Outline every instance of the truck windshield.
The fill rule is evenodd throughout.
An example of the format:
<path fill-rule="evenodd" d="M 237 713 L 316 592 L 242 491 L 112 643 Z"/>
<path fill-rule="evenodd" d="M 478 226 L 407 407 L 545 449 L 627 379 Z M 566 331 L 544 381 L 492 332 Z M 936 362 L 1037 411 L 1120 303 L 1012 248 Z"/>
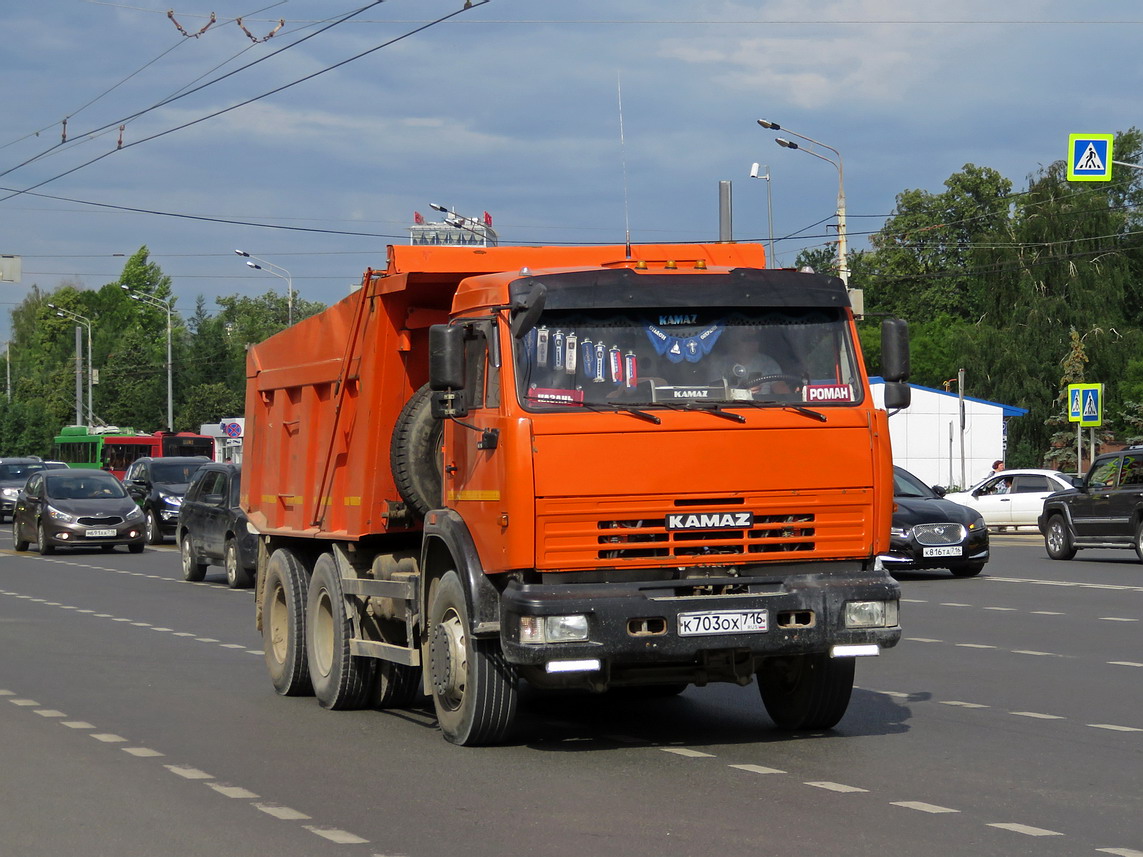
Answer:
<path fill-rule="evenodd" d="M 845 406 L 861 402 L 863 391 L 848 325 L 840 310 L 749 307 L 713 310 L 558 310 L 545 312 L 532 330 L 515 343 L 517 390 L 524 407 L 543 410 L 582 407 L 590 404 L 669 408 L 680 403 L 693 406 L 705 401 L 726 407 L 761 402 L 790 402 Z"/>

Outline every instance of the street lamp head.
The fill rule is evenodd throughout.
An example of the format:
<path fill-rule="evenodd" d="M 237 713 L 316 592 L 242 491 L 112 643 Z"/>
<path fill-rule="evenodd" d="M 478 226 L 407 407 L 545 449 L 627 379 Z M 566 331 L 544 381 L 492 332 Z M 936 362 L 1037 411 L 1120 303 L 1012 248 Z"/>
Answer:
<path fill-rule="evenodd" d="M 238 255 L 245 257 L 249 257 L 250 254 L 246 252 L 239 249 L 235 249 L 234 252 Z"/>
<path fill-rule="evenodd" d="M 763 119 L 758 119 L 757 124 L 766 129 L 773 130 L 781 130 L 780 124 Z"/>
<path fill-rule="evenodd" d="M 434 203 L 430 203 L 430 208 L 440 212 L 448 213 L 449 209 L 444 206 Z"/>
<path fill-rule="evenodd" d="M 252 261 L 247 261 L 246 263 L 248 267 L 261 270 L 261 266 L 257 264 Z"/>
<path fill-rule="evenodd" d="M 777 144 L 785 148 L 795 150 L 800 148 L 798 144 L 794 142 L 788 140 L 784 138 L 776 138 L 775 141 Z"/>

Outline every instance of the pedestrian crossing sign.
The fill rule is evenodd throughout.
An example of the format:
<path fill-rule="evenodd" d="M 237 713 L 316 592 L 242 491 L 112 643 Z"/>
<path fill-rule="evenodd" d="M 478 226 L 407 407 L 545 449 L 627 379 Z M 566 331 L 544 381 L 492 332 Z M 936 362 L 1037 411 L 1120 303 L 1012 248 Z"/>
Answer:
<path fill-rule="evenodd" d="M 1109 181 L 1112 176 L 1112 160 L 1113 134 L 1070 134 L 1069 145 L 1067 175 L 1067 181 Z"/>
<path fill-rule="evenodd" d="M 1103 384 L 1072 384 L 1067 387 L 1068 400 L 1069 422 L 1079 422 L 1081 427 L 1095 427 L 1102 426 L 1103 394 Z"/>

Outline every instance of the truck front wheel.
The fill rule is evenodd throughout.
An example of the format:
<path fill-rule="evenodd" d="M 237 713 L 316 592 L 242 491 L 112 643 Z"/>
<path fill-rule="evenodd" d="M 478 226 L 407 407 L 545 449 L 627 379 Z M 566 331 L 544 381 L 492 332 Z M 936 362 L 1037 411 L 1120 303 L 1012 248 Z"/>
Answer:
<path fill-rule="evenodd" d="M 515 670 L 504 659 L 498 640 L 474 639 L 469 632 L 470 623 L 462 586 L 456 572 L 450 570 L 430 586 L 428 612 L 428 635 L 433 702 L 442 732 L 449 742 L 460 745 L 483 745 L 499 743 L 509 732 L 517 706 L 517 681 Z"/>
<path fill-rule="evenodd" d="M 289 550 L 278 549 L 271 555 L 267 564 L 262 606 L 265 658 L 275 691 L 284 696 L 306 695 L 312 692 L 312 685 L 309 677 L 305 641 L 305 618 L 308 583 L 306 572 L 297 558 Z"/>
<path fill-rule="evenodd" d="M 819 730 L 830 729 L 838 723 L 847 710 L 854 681 L 855 664 L 852 658 L 830 658 L 826 653 L 774 658 L 766 661 L 757 674 L 760 693 L 767 712 L 778 728 L 785 730 Z"/>
<path fill-rule="evenodd" d="M 327 552 L 318 558 L 309 584 L 306 614 L 306 646 L 309 674 L 317 700 L 322 707 L 334 710 L 356 709 L 363 706 L 373 678 L 374 661 L 351 655 L 352 625 L 346 613 L 343 587 L 335 559 Z"/>

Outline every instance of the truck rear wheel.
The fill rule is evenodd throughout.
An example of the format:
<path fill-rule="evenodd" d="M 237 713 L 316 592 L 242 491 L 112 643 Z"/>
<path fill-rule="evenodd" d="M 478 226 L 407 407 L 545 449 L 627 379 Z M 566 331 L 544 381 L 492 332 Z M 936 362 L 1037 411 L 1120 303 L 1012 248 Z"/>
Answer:
<path fill-rule="evenodd" d="M 469 632 L 470 622 L 463 590 L 456 572 L 450 571 L 432 583 L 429 594 L 428 629 L 433 702 L 444 737 L 451 743 L 470 746 L 500 743 L 509 732 L 517 706 L 517 683 L 515 671 L 504 659 L 497 639 L 474 639 Z"/>
<path fill-rule="evenodd" d="M 373 675 L 375 661 L 351 655 L 352 624 L 346 613 L 344 592 L 339 571 L 333 556 L 326 552 L 317 559 L 308 588 L 305 629 L 309 676 L 319 705 L 332 710 L 363 708 Z"/>
<path fill-rule="evenodd" d="M 403 407 L 397 419 L 391 441 L 391 465 L 393 477 L 400 496 L 417 516 L 422 517 L 431 509 L 440 507 L 442 499 L 442 475 L 441 446 L 443 435 L 443 423 L 431 416 L 431 391 L 427 384 L 418 390 Z"/>
<path fill-rule="evenodd" d="M 262 606 L 265 658 L 274 688 L 282 696 L 301 696 L 313 692 L 308 670 L 305 640 L 305 613 L 308 584 L 306 573 L 297 557 L 289 550 L 279 548 L 271 555 L 267 564 Z"/>
<path fill-rule="evenodd" d="M 767 712 L 778 728 L 785 730 L 820 730 L 833 728 L 847 711 L 854 680 L 855 664 L 852 658 L 831 658 L 824 653 L 775 658 L 767 660 L 757 675 L 760 693 Z"/>

